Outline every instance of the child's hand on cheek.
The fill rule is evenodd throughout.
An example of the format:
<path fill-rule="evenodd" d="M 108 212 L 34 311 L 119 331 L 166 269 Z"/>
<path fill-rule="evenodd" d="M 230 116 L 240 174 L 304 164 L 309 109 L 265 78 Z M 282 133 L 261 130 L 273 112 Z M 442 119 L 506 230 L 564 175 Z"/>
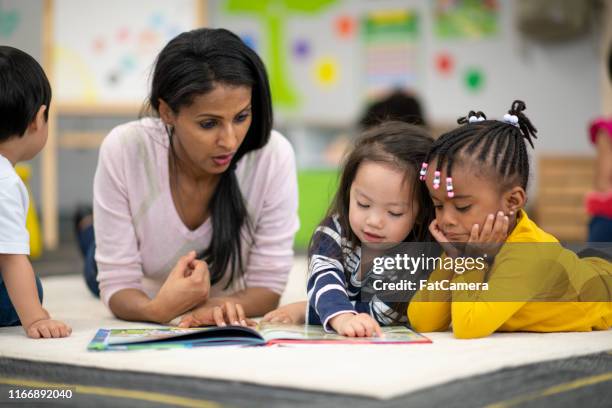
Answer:
<path fill-rule="evenodd" d="M 442 247 L 447 256 L 454 258 L 459 256 L 460 252 L 449 240 L 444 234 L 440 228 L 438 223 L 436 219 L 434 219 L 429 226 L 429 230 L 434 238 Z"/>
<path fill-rule="evenodd" d="M 481 229 L 479 225 L 475 224 L 472 228 L 469 240 L 466 247 L 465 255 L 473 257 L 485 256 L 491 261 L 499 251 L 501 247 L 506 240 L 508 235 L 509 225 L 509 217 L 505 215 L 502 211 L 498 211 L 497 215 L 489 214 L 486 219 L 484 224 Z"/>

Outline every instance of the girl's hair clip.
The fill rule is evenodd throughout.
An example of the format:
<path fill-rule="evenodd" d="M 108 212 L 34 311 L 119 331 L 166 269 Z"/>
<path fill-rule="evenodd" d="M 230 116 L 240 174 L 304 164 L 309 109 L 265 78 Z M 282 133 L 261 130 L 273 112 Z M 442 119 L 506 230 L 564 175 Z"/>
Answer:
<path fill-rule="evenodd" d="M 420 173 L 419 179 L 422 181 L 424 181 L 426 177 L 427 167 L 428 167 L 428 163 L 423 162 L 420 171 L 419 175 Z"/>
<path fill-rule="evenodd" d="M 518 116 L 507 113 L 505 115 L 504 113 L 503 120 L 504 122 L 514 126 L 519 127 L 519 121 Z"/>
<path fill-rule="evenodd" d="M 435 171 L 434 173 L 433 188 L 437 190 L 440 186 L 440 171 Z"/>
<path fill-rule="evenodd" d="M 477 116 L 473 115 L 468 117 L 468 123 L 474 123 L 483 121 L 486 119 L 482 116 Z"/>

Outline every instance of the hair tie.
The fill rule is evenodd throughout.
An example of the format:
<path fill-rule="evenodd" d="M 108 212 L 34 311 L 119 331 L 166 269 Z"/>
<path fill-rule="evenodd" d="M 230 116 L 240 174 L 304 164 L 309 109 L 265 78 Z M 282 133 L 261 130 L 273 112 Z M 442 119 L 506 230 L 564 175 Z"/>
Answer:
<path fill-rule="evenodd" d="M 474 123 L 483 121 L 486 119 L 482 116 L 478 116 L 472 115 L 474 116 L 469 116 L 468 121 L 468 123 Z"/>
<path fill-rule="evenodd" d="M 514 126 L 517 127 L 519 127 L 519 120 L 517 116 L 512 114 L 506 113 L 505 115 L 504 113 L 503 120 L 504 122 Z"/>

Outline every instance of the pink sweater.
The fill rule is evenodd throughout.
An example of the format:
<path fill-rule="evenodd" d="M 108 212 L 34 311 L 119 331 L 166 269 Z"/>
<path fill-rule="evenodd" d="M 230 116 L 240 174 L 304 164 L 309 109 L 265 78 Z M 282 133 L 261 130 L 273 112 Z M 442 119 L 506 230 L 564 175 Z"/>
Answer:
<path fill-rule="evenodd" d="M 192 250 L 201 251 L 209 245 L 212 234 L 211 218 L 191 232 L 182 222 L 175 208 L 170 192 L 168 166 L 168 137 L 160 119 L 146 118 L 115 127 L 105 139 L 101 147 L 94 183 L 94 222 L 99 284 L 103 301 L 107 306 L 112 295 L 121 289 L 130 288 L 140 289 L 152 297 L 156 294 L 178 259 Z M 267 145 L 244 156 L 237 165 L 236 173 L 253 225 L 255 245 L 243 241 L 244 280 L 233 286 L 229 292 L 249 287 L 265 287 L 279 294 L 283 292 L 293 260 L 293 239 L 299 225 L 297 210 L 298 199 L 295 156 L 290 143 L 278 132 L 273 131 Z M 225 284 L 224 279 L 212 288 L 211 295 L 220 295 Z"/>

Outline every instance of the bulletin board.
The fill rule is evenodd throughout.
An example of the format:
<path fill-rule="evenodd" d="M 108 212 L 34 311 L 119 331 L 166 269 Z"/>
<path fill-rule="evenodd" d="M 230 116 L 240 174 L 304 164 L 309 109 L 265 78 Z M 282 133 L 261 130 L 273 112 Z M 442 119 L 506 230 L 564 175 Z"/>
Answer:
<path fill-rule="evenodd" d="M 343 126 L 354 124 L 367 101 L 375 100 L 391 90 L 398 88 L 424 95 L 426 105 L 447 106 L 448 92 L 435 94 L 429 91 L 435 88 L 434 81 L 457 82 L 451 85 L 453 105 L 470 107 L 472 99 L 481 97 L 486 87 L 486 74 L 497 62 L 490 59 L 482 67 L 483 55 L 473 44 L 494 52 L 502 41 L 500 10 L 506 6 L 503 0 L 388 0 L 381 1 L 331 0 L 296 1 L 291 0 L 217 0 L 208 2 L 210 26 L 228 28 L 237 34 L 262 57 L 267 67 L 271 85 L 275 110 L 281 121 L 310 125 L 319 123 Z M 461 54 L 446 52 L 446 46 L 462 50 Z"/>
<path fill-rule="evenodd" d="M 312 123 L 327 122 L 340 123 L 349 121 L 359 108 L 361 96 L 359 90 L 360 68 L 353 63 L 359 60 L 360 50 L 358 24 L 359 10 L 342 0 L 284 1 L 217 0 L 209 2 L 210 26 L 230 29 L 238 35 L 263 58 L 268 72 L 275 111 L 284 119 Z"/>
<path fill-rule="evenodd" d="M 61 111 L 98 110 L 103 113 L 108 110 L 117 111 L 118 106 L 133 110 L 141 106 L 147 95 L 151 72 L 156 56 L 168 41 L 180 33 L 201 26 L 204 20 L 204 8 L 202 0 L 107 0 L 103 2 L 76 0 L 53 0 L 51 38 L 54 97 Z"/>

